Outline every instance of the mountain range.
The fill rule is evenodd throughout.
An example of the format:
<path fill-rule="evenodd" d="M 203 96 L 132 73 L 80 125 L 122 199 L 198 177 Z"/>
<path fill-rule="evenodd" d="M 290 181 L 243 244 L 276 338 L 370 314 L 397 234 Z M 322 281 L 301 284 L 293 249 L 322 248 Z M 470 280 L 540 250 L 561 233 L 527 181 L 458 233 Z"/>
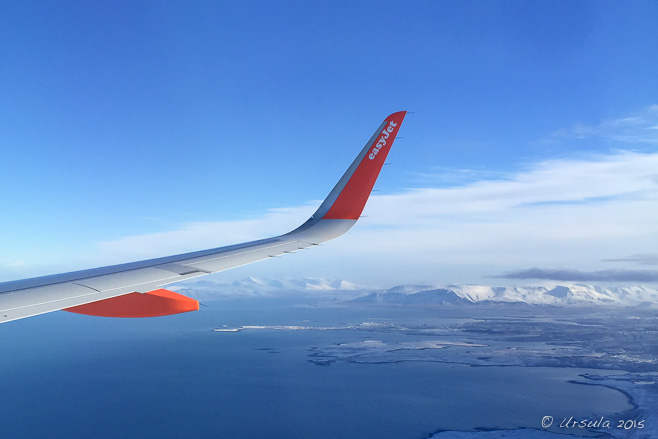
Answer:
<path fill-rule="evenodd" d="M 406 286 L 392 288 L 388 290 L 374 292 L 352 300 L 357 303 L 372 303 L 410 305 L 463 305 L 485 303 L 543 305 L 565 306 L 572 305 L 609 305 L 632 306 L 647 305 L 658 306 L 658 291 L 650 288 L 641 286 L 629 287 L 606 287 L 587 285 L 579 285 L 544 287 L 496 287 L 472 285 L 453 285 L 448 287 L 425 289 L 410 292 Z M 403 288 L 404 292 L 398 291 Z"/>
<path fill-rule="evenodd" d="M 277 280 L 251 277 L 230 283 L 220 283 L 210 280 L 189 281 L 171 289 L 201 300 L 216 300 L 225 298 L 246 297 L 306 296 L 316 297 L 320 300 L 329 298 L 344 304 L 372 304 L 405 306 L 434 305 L 455 306 L 492 303 L 565 306 L 580 305 L 658 306 L 658 290 L 645 286 L 600 286 L 576 284 L 568 285 L 524 287 L 497 287 L 477 285 L 457 285 L 441 286 L 421 284 L 417 285 L 401 285 L 386 289 L 369 288 L 344 280 L 313 278 L 305 278 Z"/>

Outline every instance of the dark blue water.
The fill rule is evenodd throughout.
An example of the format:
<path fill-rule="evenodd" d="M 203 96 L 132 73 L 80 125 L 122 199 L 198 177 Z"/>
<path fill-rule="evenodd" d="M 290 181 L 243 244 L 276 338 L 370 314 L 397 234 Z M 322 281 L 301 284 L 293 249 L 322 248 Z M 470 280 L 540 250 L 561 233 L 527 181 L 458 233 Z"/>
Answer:
<path fill-rule="evenodd" d="M 291 331 L 257 330 L 221 334 L 210 330 L 221 325 L 313 325 L 324 326 L 352 324 L 375 318 L 422 319 L 430 316 L 400 315 L 398 311 L 324 310 L 296 308 L 279 303 L 216 302 L 196 313 L 155 319 L 133 320 L 94 318 L 60 312 L 0 325 L 0 437 L 85 437 L 119 438 L 241 437 L 330 438 L 345 437 L 422 438 L 439 429 L 451 429 L 536 427 L 546 413 L 556 417 L 612 413 L 629 408 L 626 396 L 617 391 L 599 386 L 587 386 L 570 383 L 582 370 L 558 368 L 486 367 L 413 361 L 388 364 L 357 364 L 344 361 L 321 367 L 309 361 L 312 348 L 366 340 L 406 337 L 393 333 L 373 334 L 360 331 Z"/>

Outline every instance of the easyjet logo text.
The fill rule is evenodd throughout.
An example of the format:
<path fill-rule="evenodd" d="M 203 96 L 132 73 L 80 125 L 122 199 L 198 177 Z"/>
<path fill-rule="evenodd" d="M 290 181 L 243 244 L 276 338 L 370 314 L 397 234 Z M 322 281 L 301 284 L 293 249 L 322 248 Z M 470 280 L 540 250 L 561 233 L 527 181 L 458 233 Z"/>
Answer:
<path fill-rule="evenodd" d="M 387 140 L 393 131 L 397 124 L 391 121 L 388 127 L 381 131 L 381 136 L 371 151 L 369 155 L 369 159 L 372 160 L 375 158 L 381 148 L 387 144 Z"/>

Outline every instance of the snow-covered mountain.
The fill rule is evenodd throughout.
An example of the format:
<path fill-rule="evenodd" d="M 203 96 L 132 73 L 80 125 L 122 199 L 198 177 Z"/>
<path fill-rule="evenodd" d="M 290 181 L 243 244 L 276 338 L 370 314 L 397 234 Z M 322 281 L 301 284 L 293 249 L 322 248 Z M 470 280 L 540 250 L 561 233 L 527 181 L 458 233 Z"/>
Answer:
<path fill-rule="evenodd" d="M 432 304 L 449 305 L 457 305 L 469 303 L 469 300 L 459 295 L 454 291 L 446 289 L 437 289 L 433 290 L 426 290 L 408 294 L 397 292 L 375 292 L 352 300 L 353 303 L 393 304 L 402 305 L 428 305 Z"/>
<path fill-rule="evenodd" d="M 556 286 L 552 287 L 496 287 L 473 285 L 453 285 L 436 289 L 406 290 L 404 294 L 399 292 L 397 287 L 381 292 L 374 292 L 367 296 L 354 299 L 354 303 L 371 303 L 412 305 L 417 304 L 434 304 L 438 305 L 453 304 L 498 303 L 505 304 L 522 303 L 532 305 L 611 305 L 630 306 L 647 305 L 658 306 L 658 290 L 642 286 L 628 287 L 605 287 L 585 285 Z"/>
<path fill-rule="evenodd" d="M 204 301 L 233 297 L 274 297 L 288 295 L 302 295 L 322 299 L 331 298 L 345 304 L 365 305 L 370 304 L 409 306 L 433 305 L 458 306 L 482 303 L 545 305 L 565 306 L 574 305 L 605 305 L 636 306 L 645 305 L 658 307 L 658 290 L 643 286 L 621 287 L 606 287 L 585 285 L 522 287 L 496 287 L 476 285 L 456 285 L 444 286 L 422 285 L 400 285 L 387 289 L 368 288 L 345 280 L 334 279 L 310 278 L 289 279 L 277 280 L 251 277 L 231 283 L 221 283 L 205 279 L 183 283 L 171 289 Z"/>

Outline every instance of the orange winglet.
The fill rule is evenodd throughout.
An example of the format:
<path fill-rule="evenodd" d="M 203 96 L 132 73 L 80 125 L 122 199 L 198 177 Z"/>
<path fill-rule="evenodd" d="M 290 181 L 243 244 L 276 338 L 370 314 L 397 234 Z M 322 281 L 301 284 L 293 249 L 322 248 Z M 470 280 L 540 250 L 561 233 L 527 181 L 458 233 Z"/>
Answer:
<path fill-rule="evenodd" d="M 377 132 L 368 150 L 351 177 L 331 207 L 323 217 L 323 219 L 352 219 L 357 220 L 360 216 L 385 161 L 387 155 L 395 139 L 407 111 L 401 111 L 390 115 L 384 122 L 381 131 Z"/>
<path fill-rule="evenodd" d="M 82 305 L 71 307 L 63 310 L 66 311 L 81 314 L 97 316 L 130 318 L 151 317 L 162 316 L 181 313 L 198 310 L 199 306 L 198 301 L 177 293 L 163 289 L 159 289 L 145 293 L 139 293 L 135 292 Z"/>

